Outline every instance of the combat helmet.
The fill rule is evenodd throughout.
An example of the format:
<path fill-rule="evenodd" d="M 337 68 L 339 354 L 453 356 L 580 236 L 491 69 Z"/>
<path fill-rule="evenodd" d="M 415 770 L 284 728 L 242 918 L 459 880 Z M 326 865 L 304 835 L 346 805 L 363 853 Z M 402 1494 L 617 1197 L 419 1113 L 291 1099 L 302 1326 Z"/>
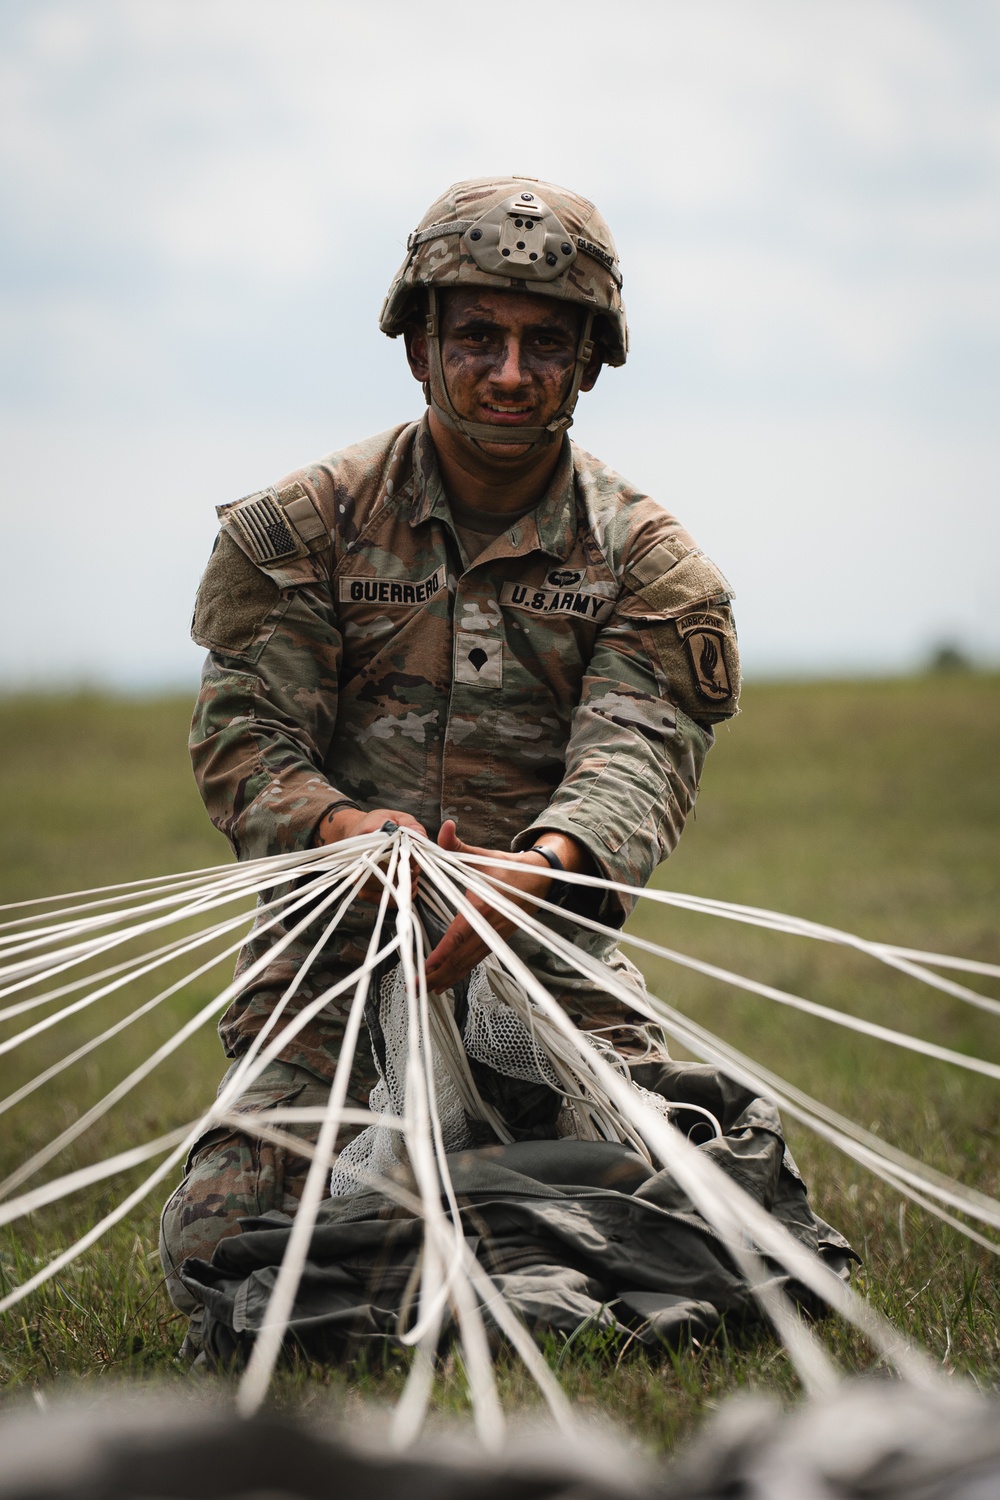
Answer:
<path fill-rule="evenodd" d="M 426 396 L 440 420 L 473 441 L 540 446 L 559 440 L 571 423 L 583 375 L 596 347 L 605 364 L 624 365 L 629 342 L 621 292 L 622 280 L 614 242 L 606 222 L 591 202 L 569 190 L 529 177 L 493 177 L 455 183 L 433 203 L 407 241 L 407 255 L 390 288 L 378 324 L 389 337 L 396 337 L 422 313 L 425 318 L 432 379 Z M 439 290 L 462 285 L 535 292 L 577 304 L 584 309 L 573 378 L 565 401 L 545 428 L 506 428 L 466 421 L 453 408 L 443 376 L 439 337 Z"/>

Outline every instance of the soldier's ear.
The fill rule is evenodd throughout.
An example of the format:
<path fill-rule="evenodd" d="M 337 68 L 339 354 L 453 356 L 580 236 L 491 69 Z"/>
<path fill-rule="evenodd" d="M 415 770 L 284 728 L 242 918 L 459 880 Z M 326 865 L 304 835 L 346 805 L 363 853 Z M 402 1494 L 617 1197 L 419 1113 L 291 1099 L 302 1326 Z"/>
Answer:
<path fill-rule="evenodd" d="M 596 348 L 587 364 L 580 385 L 581 392 L 589 392 L 595 385 L 603 367 L 603 360 L 600 352 Z"/>
<path fill-rule="evenodd" d="M 421 383 L 426 383 L 430 377 L 427 344 L 427 335 L 425 330 L 420 324 L 409 324 L 404 330 L 404 339 L 407 358 L 411 372 L 416 380 Z"/>

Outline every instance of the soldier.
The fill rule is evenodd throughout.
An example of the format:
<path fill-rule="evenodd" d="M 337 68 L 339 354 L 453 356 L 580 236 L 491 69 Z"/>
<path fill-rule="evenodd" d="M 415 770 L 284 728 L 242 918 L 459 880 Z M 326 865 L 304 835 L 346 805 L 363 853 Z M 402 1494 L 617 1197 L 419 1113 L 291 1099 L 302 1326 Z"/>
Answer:
<path fill-rule="evenodd" d="M 380 316 L 382 332 L 404 337 L 407 358 L 429 406 L 424 416 L 292 474 L 275 486 L 220 509 L 222 528 L 199 590 L 192 635 L 209 653 L 191 735 L 195 773 L 210 815 L 242 860 L 289 852 L 379 829 L 389 819 L 437 838 L 442 846 L 536 866 L 504 877 L 525 894 L 585 905 L 587 888 L 557 884 L 560 870 L 592 872 L 625 884 L 642 885 L 678 842 L 717 722 L 736 713 L 739 677 L 728 585 L 677 520 L 567 438 L 577 397 L 594 387 L 603 366 L 626 362 L 627 333 L 616 250 L 606 222 L 585 198 L 531 178 L 462 181 L 436 201 L 413 234 Z M 191 1313 L 196 1306 L 175 1272 L 186 1256 L 206 1257 L 243 1217 L 276 1208 L 294 1214 L 307 1162 L 250 1136 L 219 1128 L 197 1143 L 184 1180 L 164 1211 L 161 1251 L 173 1301 Z M 325 1101 L 343 1033 L 346 997 L 306 1024 L 240 1102 L 245 1110 Z M 637 1017 L 477 899 L 476 903 L 579 1025 L 625 1044 Z M 219 1024 L 226 1055 L 237 1059 L 266 1021 L 318 935 L 312 927 L 247 983 Z M 358 900 L 282 1015 L 282 1024 L 363 958 L 374 907 Z M 466 920 L 457 916 L 426 961 L 429 984 L 440 992 L 464 978 L 487 950 Z M 641 990 L 642 978 L 611 940 L 567 927 L 576 941 Z M 348 1102 L 364 1108 L 375 1074 L 367 1039 L 358 1050 Z M 621 926 L 632 902 L 610 891 L 588 907 L 605 925 Z M 280 925 L 247 941 L 236 972 L 245 972 L 285 931 Z"/>

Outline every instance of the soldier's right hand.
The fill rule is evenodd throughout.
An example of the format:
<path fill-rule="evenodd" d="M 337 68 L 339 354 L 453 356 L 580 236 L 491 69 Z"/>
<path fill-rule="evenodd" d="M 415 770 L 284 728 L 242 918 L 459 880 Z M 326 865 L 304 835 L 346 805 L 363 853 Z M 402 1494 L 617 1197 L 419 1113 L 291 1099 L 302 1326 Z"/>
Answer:
<path fill-rule="evenodd" d="M 408 813 L 388 808 L 380 808 L 367 813 L 353 807 L 343 806 L 334 809 L 323 818 L 317 828 L 313 845 L 331 845 L 363 834 L 381 831 L 386 822 L 391 822 L 426 836 L 426 829 Z M 358 893 L 361 900 L 376 901 L 381 897 L 382 884 L 374 874 Z M 413 886 L 415 892 L 417 882 L 415 867 L 413 873 Z"/>

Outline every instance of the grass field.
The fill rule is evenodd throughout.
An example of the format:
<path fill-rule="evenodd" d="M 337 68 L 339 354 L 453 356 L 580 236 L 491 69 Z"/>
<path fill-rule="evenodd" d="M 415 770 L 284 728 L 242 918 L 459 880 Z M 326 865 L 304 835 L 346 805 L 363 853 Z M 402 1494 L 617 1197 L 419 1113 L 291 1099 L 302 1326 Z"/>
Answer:
<path fill-rule="evenodd" d="M 707 771 L 698 815 L 658 882 L 665 887 L 778 908 L 887 941 L 1000 962 L 997 916 L 1000 870 L 1000 679 L 978 673 L 883 682 L 759 685 L 747 689 L 742 718 L 723 730 Z M 185 763 L 187 703 L 176 699 L 130 701 L 86 695 L 0 699 L 4 816 L 0 830 L 0 902 L 219 863 L 228 853 L 202 812 Z M 649 987 L 754 1057 L 860 1122 L 977 1186 L 996 1193 L 999 1091 L 980 1077 L 913 1057 L 660 963 L 647 964 Z M 993 1257 L 898 1198 L 791 1124 L 788 1135 L 819 1212 L 843 1229 L 866 1258 L 857 1280 L 874 1302 L 945 1364 L 993 1387 L 1000 1376 L 1000 1329 Z M 183 1329 L 161 1289 L 155 1247 L 159 1193 L 86 1257 L 17 1309 L 0 1331 L 0 1379 L 13 1395 L 66 1378 L 168 1378 L 199 1400 L 198 1384 L 172 1363 Z M 1000 1060 L 1000 1022 L 846 952 L 649 906 L 634 921 L 635 931 L 793 991 L 992 1060 Z M 573 1399 L 624 1423 L 655 1446 L 669 1447 L 711 1402 L 737 1384 L 790 1392 L 796 1386 L 781 1349 L 764 1338 L 741 1350 L 719 1345 L 657 1360 L 621 1361 L 590 1339 L 548 1351 Z M 50 1138 L 168 1035 L 217 989 L 225 964 L 186 994 L 81 1063 L 4 1120 L 0 1164 L 7 1171 L 29 1147 Z M 61 1171 L 191 1119 L 218 1081 L 222 1057 L 213 1031 L 200 1034 L 49 1171 Z M 0 1233 L 0 1277 L 19 1283 L 120 1197 L 116 1182 Z M 282 1377 L 275 1398 L 315 1407 L 393 1395 L 403 1378 L 398 1368 L 379 1378 L 300 1370 Z M 96 1030 L 84 1014 L 0 1060 L 4 1095 Z M 872 1359 L 856 1338 L 831 1322 L 822 1335 L 848 1368 L 866 1368 Z M 465 1401 L 461 1369 L 446 1365 L 437 1396 L 443 1410 Z M 514 1404 L 532 1399 L 516 1366 L 504 1367 L 501 1380 Z M 108 1003 L 102 1024 L 126 1012 Z"/>

